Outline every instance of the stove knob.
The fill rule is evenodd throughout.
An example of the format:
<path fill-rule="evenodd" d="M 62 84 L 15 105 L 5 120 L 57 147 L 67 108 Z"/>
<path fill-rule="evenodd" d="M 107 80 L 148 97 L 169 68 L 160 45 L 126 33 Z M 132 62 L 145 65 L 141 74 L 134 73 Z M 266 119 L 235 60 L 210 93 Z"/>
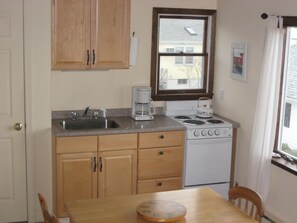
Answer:
<path fill-rule="evenodd" d="M 202 130 L 201 134 L 202 136 L 206 136 L 208 132 L 206 131 L 208 130 Z"/>
<path fill-rule="evenodd" d="M 210 136 L 213 136 L 214 134 L 214 130 L 212 129 L 211 128 L 208 132 L 209 137 Z"/>
<path fill-rule="evenodd" d="M 221 133 L 220 129 L 216 129 L 214 132 L 215 135 L 217 136 L 221 134 Z"/>
<path fill-rule="evenodd" d="M 195 130 L 194 132 L 194 136 L 198 137 L 199 135 L 200 137 L 200 131 L 199 130 Z"/>

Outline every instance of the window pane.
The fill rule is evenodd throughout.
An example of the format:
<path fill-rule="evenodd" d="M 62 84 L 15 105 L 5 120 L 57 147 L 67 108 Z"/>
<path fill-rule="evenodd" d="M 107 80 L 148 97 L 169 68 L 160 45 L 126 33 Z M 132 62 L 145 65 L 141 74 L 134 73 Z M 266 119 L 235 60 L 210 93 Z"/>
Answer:
<path fill-rule="evenodd" d="M 175 48 L 175 52 L 186 52 L 186 48 L 192 48 L 192 52 L 199 53 L 203 53 L 203 47 L 204 25 L 205 21 L 198 19 L 186 19 L 176 18 L 172 19 L 166 18 L 160 18 L 159 35 L 159 52 L 168 52 L 167 49 L 170 48 Z"/>
<path fill-rule="evenodd" d="M 176 58 L 179 58 L 180 61 L 186 61 L 184 56 L 177 57 L 175 56 L 161 56 L 160 58 L 159 89 L 162 90 L 186 89 L 202 89 L 203 87 L 203 57 L 197 57 L 199 56 L 192 57 L 193 61 L 192 65 L 186 64 L 176 64 Z"/>
<path fill-rule="evenodd" d="M 280 150 L 296 157 L 297 159 L 297 142 L 296 138 L 297 134 L 297 28 L 288 28 L 288 35 L 287 54 L 286 71 L 284 79 L 284 95 L 282 117 L 282 128 L 280 128 L 280 137 L 281 135 Z"/>

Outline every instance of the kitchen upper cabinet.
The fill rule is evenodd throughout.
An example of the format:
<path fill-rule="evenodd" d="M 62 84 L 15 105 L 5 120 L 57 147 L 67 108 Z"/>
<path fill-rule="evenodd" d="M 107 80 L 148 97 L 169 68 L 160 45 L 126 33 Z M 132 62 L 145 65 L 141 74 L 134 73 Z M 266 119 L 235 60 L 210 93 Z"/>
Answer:
<path fill-rule="evenodd" d="M 102 68 L 107 69 L 129 68 L 130 30 L 130 0 L 52 0 L 52 69 L 61 70 L 77 70 L 98 69 Z"/>

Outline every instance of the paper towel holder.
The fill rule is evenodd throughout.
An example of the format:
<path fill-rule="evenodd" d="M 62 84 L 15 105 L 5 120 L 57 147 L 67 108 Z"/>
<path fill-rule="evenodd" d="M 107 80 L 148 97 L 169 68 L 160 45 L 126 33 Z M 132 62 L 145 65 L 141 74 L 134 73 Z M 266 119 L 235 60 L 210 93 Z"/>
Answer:
<path fill-rule="evenodd" d="M 135 36 L 135 31 L 132 32 L 132 37 L 130 39 L 130 46 L 129 65 L 132 66 L 136 66 L 137 64 L 139 43 L 139 38 Z"/>

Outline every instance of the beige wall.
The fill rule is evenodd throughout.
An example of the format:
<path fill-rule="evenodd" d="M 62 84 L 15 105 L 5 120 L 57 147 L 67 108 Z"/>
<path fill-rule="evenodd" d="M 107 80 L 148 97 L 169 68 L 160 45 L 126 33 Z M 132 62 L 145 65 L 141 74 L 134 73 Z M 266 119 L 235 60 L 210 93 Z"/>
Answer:
<path fill-rule="evenodd" d="M 150 79 L 151 34 L 152 20 L 152 7 L 171 7 L 216 9 L 216 0 L 166 0 L 131 0 L 131 33 L 135 32 L 140 39 L 139 53 L 138 60 L 138 64 L 126 70 L 92 71 L 82 71 L 68 72 L 52 71 L 52 110 L 61 110 L 82 109 L 89 105 L 95 108 L 125 108 L 130 107 L 131 90 L 131 86 L 139 84 L 144 85 L 150 85 Z"/>
<path fill-rule="evenodd" d="M 215 97 L 215 111 L 224 116 L 234 119 L 240 123 L 237 157 L 236 170 L 236 179 L 239 183 L 244 185 L 246 182 L 247 160 L 249 149 L 256 103 L 259 78 L 266 22 L 259 17 L 264 12 L 269 14 L 286 15 L 296 15 L 297 2 L 294 0 L 264 0 L 260 1 L 256 0 L 218 0 L 217 7 L 218 11 L 217 32 L 216 52 L 215 83 L 214 89 Z M 273 166 L 272 171 L 271 184 L 271 188 L 266 208 L 275 215 L 289 223 L 296 222 L 297 215 L 293 208 L 297 206 L 297 177 L 282 170 L 277 167 Z M 230 78 L 230 54 L 231 42 L 242 42 L 248 44 L 247 73 L 247 83 L 234 80 Z M 224 100 L 220 100 L 219 96 L 222 89 L 224 92 Z"/>
<path fill-rule="evenodd" d="M 55 71 L 51 72 L 50 65 L 50 15 L 51 9 L 50 0 L 25 0 L 25 69 L 26 83 L 27 157 L 29 222 L 42 221 L 42 217 L 36 193 L 41 192 L 47 197 L 50 209 L 52 206 L 52 180 L 51 151 L 51 110 L 81 109 L 89 105 L 95 108 L 123 108 L 130 107 L 130 86 L 137 84 L 149 84 L 150 76 L 150 54 L 152 7 L 174 7 L 216 9 L 216 0 L 201 0 L 198 2 L 194 0 L 131 0 L 131 33 L 133 30 L 140 39 L 138 65 L 126 70 L 92 71 L 85 71 L 65 72 Z"/>

